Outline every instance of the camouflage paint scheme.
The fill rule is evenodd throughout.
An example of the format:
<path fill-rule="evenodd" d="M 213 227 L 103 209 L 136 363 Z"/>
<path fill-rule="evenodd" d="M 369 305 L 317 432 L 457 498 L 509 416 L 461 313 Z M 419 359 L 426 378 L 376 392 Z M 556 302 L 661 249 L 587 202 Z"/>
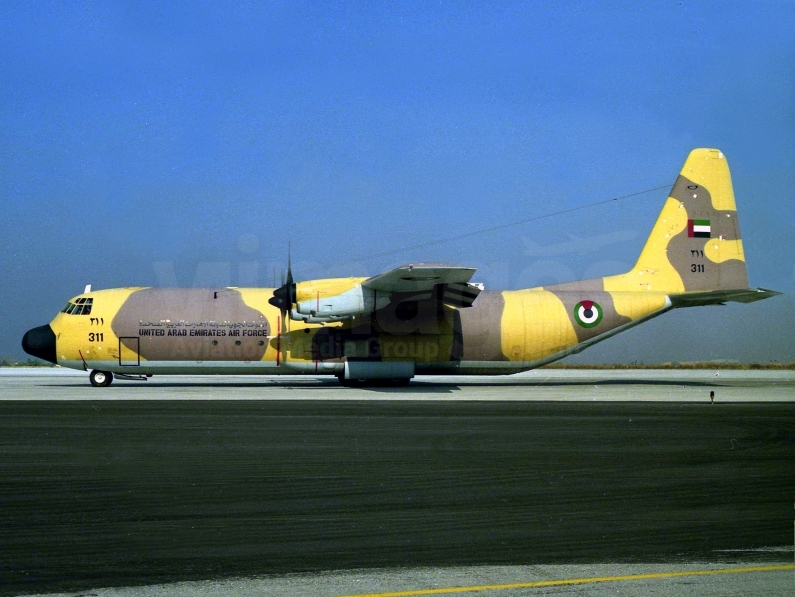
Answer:
<path fill-rule="evenodd" d="M 139 374 L 184 373 L 341 374 L 346 359 L 385 361 L 414 361 L 416 374 L 502 374 L 530 369 L 579 351 L 592 344 L 681 305 L 690 292 L 704 304 L 733 300 L 748 302 L 773 295 L 766 291 L 755 297 L 739 292 L 740 299 L 727 298 L 724 291 L 747 290 L 748 283 L 733 191 L 726 158 L 716 149 L 696 149 L 690 154 L 633 269 L 622 275 L 515 291 L 482 292 L 470 308 L 456 308 L 439 303 L 419 302 L 404 308 L 394 303 L 367 316 L 323 326 L 283 320 L 280 310 L 268 303 L 275 289 L 260 288 L 158 289 L 154 288 L 124 288 L 95 291 L 79 296 L 94 298 L 91 316 L 60 314 L 49 324 L 56 335 L 57 362 L 67 367 Z M 339 294 L 365 281 L 365 277 L 306 281 L 297 284 L 298 301 Z M 688 220 L 709 220 L 709 238 L 690 236 Z"/>

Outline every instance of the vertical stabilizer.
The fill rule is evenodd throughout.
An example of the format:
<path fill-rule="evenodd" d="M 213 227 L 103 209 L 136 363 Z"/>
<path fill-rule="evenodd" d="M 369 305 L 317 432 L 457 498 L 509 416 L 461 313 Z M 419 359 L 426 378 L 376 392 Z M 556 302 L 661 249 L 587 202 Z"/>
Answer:
<path fill-rule="evenodd" d="M 688 157 L 675 183 L 634 268 L 625 274 L 604 278 L 605 290 L 680 292 L 743 289 L 748 287 L 746 267 L 730 173 L 726 158 L 718 149 L 693 149 Z"/>

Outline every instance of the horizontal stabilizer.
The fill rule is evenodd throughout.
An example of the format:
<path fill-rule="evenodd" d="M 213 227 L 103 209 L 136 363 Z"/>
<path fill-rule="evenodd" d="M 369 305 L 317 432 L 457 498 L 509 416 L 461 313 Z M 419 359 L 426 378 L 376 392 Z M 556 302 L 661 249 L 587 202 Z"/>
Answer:
<path fill-rule="evenodd" d="M 781 294 L 780 292 L 759 288 L 754 289 L 750 288 L 745 289 L 719 290 L 696 292 L 690 292 L 674 294 L 669 295 L 673 308 L 684 307 L 714 305 L 720 305 L 730 302 L 749 303 L 768 298 Z"/>

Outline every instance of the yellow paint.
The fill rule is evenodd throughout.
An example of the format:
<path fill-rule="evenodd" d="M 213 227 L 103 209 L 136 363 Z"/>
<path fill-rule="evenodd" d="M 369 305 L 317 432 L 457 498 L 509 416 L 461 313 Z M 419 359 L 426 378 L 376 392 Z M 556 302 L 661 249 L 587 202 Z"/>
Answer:
<path fill-rule="evenodd" d="M 118 360 L 119 340 L 112 330 L 111 325 L 113 319 L 123 304 L 132 293 L 145 287 L 128 287 L 89 292 L 76 296 L 70 301 L 74 302 L 76 298 L 84 297 L 93 299 L 92 311 L 90 315 L 68 315 L 60 312 L 50 324 L 56 336 L 57 359 L 79 361 L 82 357 L 88 362 L 96 360 Z M 87 335 L 93 333 L 103 333 L 103 342 L 90 342 Z M 104 324 L 91 325 L 91 318 L 104 319 Z"/>
<path fill-rule="evenodd" d="M 297 283 L 296 292 L 297 302 L 301 302 L 318 298 L 323 298 L 337 295 L 347 291 L 368 279 L 361 277 L 350 277 L 348 278 L 339 278 L 312 280 Z"/>
<path fill-rule="evenodd" d="M 734 259 L 738 259 L 745 262 L 743 247 L 741 239 L 733 240 L 726 240 L 718 238 L 708 239 L 705 245 L 704 252 L 705 256 L 715 263 L 721 263 L 728 260 Z"/>
<path fill-rule="evenodd" d="M 267 301 L 273 297 L 273 289 L 261 288 L 236 288 L 235 290 L 239 292 L 244 303 L 248 306 L 258 311 L 265 316 L 272 325 L 276 326 L 276 321 L 274 315 L 279 315 L 279 310 Z M 273 322 L 270 321 L 273 316 Z"/>
<path fill-rule="evenodd" d="M 278 338 L 281 312 L 267 301 L 273 297 L 273 289 L 265 288 L 236 288 L 241 295 L 243 302 L 248 306 L 260 312 L 268 321 L 271 327 L 271 337 L 261 361 L 276 361 L 277 345 L 281 351 L 281 361 L 286 358 L 290 361 L 311 361 L 315 359 L 312 350 L 312 340 L 316 332 L 323 327 L 317 324 L 308 324 L 302 321 L 292 321 L 287 314 L 288 321 L 284 322 L 283 329 L 284 333 Z M 339 322 L 325 324 L 325 328 L 337 328 L 343 325 Z M 309 284 L 314 282 L 301 283 L 299 287 L 304 284 Z M 304 329 L 309 329 L 308 334 Z"/>
<path fill-rule="evenodd" d="M 285 353 L 285 349 L 290 346 L 290 338 L 286 335 L 278 339 L 275 337 L 279 335 L 280 313 L 279 309 L 268 303 L 268 300 L 273 297 L 273 289 L 247 288 L 237 288 L 245 305 L 258 311 L 264 315 L 270 326 L 270 333 L 272 337 L 268 342 L 261 361 L 276 361 L 278 349 L 282 352 L 281 358 L 284 359 Z M 290 330 L 293 330 L 292 324 L 296 324 L 296 328 L 302 329 L 304 326 L 303 322 L 290 322 Z"/>
<path fill-rule="evenodd" d="M 706 188 L 710 193 L 713 207 L 718 210 L 736 210 L 736 206 L 731 178 L 727 160 L 719 150 L 702 148 L 691 151 L 682 169 L 681 174 L 697 184 Z"/>
<path fill-rule="evenodd" d="M 611 582 L 631 581 L 718 575 L 795 570 L 795 564 L 762 566 L 705 570 L 682 571 L 599 577 L 592 577 L 504 584 L 466 586 L 430 589 L 424 589 L 390 592 L 347 595 L 341 597 L 406 597 L 487 591 L 508 590 L 526 588 L 535 588 L 572 585 L 581 585 Z"/>
<path fill-rule="evenodd" d="M 647 241 L 635 266 L 627 273 L 604 278 L 604 287 L 606 291 L 647 291 L 684 292 L 684 284 L 681 277 L 667 258 L 667 246 L 671 239 L 687 227 L 687 211 L 679 201 L 669 197 Z"/>
<path fill-rule="evenodd" d="M 613 300 L 615 309 L 618 314 L 628 317 L 633 321 L 658 311 L 666 306 L 666 293 L 650 292 L 645 293 L 623 292 L 609 292 Z"/>
<path fill-rule="evenodd" d="M 286 344 L 281 344 L 285 339 L 278 340 L 272 336 L 278 336 L 279 331 L 277 327 L 280 323 L 279 319 L 280 315 L 279 309 L 271 305 L 268 301 L 273 295 L 273 289 L 247 288 L 237 288 L 245 305 L 258 311 L 266 318 L 270 327 L 269 333 L 272 335 L 268 342 L 261 361 L 276 361 L 277 351 L 277 345 L 283 352 Z"/>
<path fill-rule="evenodd" d="M 563 302 L 551 292 L 539 288 L 537 289 L 503 292 L 505 304 L 501 322 L 502 344 L 502 353 L 512 361 L 529 361 L 543 358 L 577 344 L 578 340 L 574 329 Z"/>

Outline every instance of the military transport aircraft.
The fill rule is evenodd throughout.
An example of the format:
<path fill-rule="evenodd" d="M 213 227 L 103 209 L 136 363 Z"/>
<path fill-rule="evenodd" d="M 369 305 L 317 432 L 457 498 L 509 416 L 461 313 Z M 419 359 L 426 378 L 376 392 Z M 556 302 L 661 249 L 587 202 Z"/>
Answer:
<path fill-rule="evenodd" d="M 136 287 L 88 291 L 70 300 L 50 324 L 28 330 L 21 344 L 28 354 L 66 367 L 89 371 L 93 386 L 108 386 L 114 377 L 140 379 L 159 374 L 280 374 L 335 375 L 345 385 L 385 383 L 405 384 L 416 374 L 508 374 L 535 368 L 577 352 L 674 308 L 761 300 L 780 293 L 749 288 L 730 172 L 724 155 L 717 149 L 692 150 L 634 267 L 626 274 L 514 291 L 491 292 L 470 281 L 476 269 L 435 263 L 409 264 L 370 278 L 323 279 L 295 282 L 289 267 L 286 281 L 280 288 L 156 288 Z"/>

